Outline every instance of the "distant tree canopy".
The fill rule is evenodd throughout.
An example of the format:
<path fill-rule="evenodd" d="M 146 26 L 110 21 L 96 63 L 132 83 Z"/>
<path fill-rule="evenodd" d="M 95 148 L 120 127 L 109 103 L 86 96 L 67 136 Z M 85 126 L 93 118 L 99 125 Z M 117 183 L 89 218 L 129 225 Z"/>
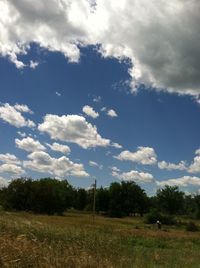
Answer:
<path fill-rule="evenodd" d="M 156 196 L 157 198 L 158 207 L 163 211 L 170 214 L 177 214 L 182 212 L 184 207 L 184 192 L 179 191 L 179 190 L 177 186 L 168 186 L 166 185 L 163 189 L 159 189 Z"/>
<path fill-rule="evenodd" d="M 11 182 L 8 187 L 2 190 L 1 197 L 2 195 L 4 200 L 3 205 L 7 208 L 19 210 L 32 211 L 36 213 L 46 213 L 48 214 L 61 213 L 72 205 L 73 195 L 73 190 L 67 181 L 59 181 L 55 179 L 47 178 L 42 179 L 38 180 L 25 179 L 21 178 L 23 179 L 18 179 Z"/>
<path fill-rule="evenodd" d="M 120 217 L 132 215 L 138 215 L 143 216 L 143 214 L 153 209 L 156 209 L 156 213 L 175 214 L 183 214 L 192 215 L 200 219 L 200 195 L 191 196 L 187 196 L 175 186 L 167 186 L 157 191 L 156 195 L 152 197 L 148 197 L 143 189 L 134 182 L 128 182 L 122 181 L 121 183 L 117 182 L 112 183 L 109 187 L 105 188 L 101 187 L 96 190 L 96 212 L 105 214 L 112 217 Z M 43 178 L 39 180 L 33 180 L 25 178 L 21 178 L 12 181 L 7 188 L 0 189 L 0 205 L 5 209 L 9 210 L 30 211 L 35 213 L 52 214 L 61 214 L 69 208 L 73 208 L 79 210 L 86 210 L 91 211 L 92 209 L 94 193 L 93 188 L 88 190 L 80 188 L 77 189 L 72 187 L 66 180 L 61 181 L 49 178 Z"/>

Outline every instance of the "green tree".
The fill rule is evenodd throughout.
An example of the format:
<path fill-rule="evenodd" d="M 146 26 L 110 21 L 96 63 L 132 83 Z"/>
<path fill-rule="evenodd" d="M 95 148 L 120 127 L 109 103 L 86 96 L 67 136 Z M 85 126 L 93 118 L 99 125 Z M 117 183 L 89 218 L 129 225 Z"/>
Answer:
<path fill-rule="evenodd" d="M 164 212 L 171 214 L 177 214 L 182 212 L 183 211 L 184 203 L 184 193 L 181 191 L 178 190 L 180 189 L 176 186 L 170 186 L 166 185 L 163 189 L 159 189 L 156 196 L 157 198 L 158 207 Z"/>

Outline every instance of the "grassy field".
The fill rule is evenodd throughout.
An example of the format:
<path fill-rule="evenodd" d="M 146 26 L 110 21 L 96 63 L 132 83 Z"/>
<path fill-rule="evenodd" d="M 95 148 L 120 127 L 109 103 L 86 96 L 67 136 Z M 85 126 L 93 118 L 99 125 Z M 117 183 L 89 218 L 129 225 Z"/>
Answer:
<path fill-rule="evenodd" d="M 145 225 L 140 218 L 111 219 L 99 216 L 95 216 L 95 224 L 93 224 L 91 216 L 87 214 L 68 213 L 64 216 L 47 216 L 35 215 L 27 213 L 18 213 L 0 212 L 0 267 L 17 267 L 21 268 L 28 267 L 85 267 L 140 267 L 144 268 L 159 267 L 188 267 L 200 267 L 200 232 L 192 233 L 186 232 L 183 227 L 178 228 L 173 227 L 167 228 L 164 225 L 162 230 L 157 230 L 155 225 Z"/>

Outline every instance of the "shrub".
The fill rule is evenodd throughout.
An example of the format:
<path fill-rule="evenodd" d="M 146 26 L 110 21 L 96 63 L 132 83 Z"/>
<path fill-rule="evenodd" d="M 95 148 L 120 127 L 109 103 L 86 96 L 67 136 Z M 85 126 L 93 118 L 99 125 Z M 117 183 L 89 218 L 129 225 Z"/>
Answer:
<path fill-rule="evenodd" d="M 191 220 L 188 224 L 187 222 L 186 229 L 186 231 L 195 232 L 199 230 L 198 226 L 193 222 Z"/>
<path fill-rule="evenodd" d="M 154 209 L 155 210 L 149 211 L 151 212 L 146 215 L 145 223 L 149 224 L 153 224 L 157 222 L 159 220 L 162 224 L 169 225 L 175 225 L 176 223 L 176 221 L 174 217 L 173 216 L 160 213 L 159 211 Z"/>

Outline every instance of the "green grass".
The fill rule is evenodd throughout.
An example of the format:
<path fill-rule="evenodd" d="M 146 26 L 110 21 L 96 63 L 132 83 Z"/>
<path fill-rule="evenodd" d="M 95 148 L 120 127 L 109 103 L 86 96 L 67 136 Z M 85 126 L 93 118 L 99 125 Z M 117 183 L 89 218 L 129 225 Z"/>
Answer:
<path fill-rule="evenodd" d="M 163 225 L 163 230 L 159 231 L 152 225 L 145 225 L 140 218 L 135 218 L 115 219 L 98 216 L 95 217 L 95 224 L 93 224 L 91 215 L 78 213 L 67 213 L 64 217 L 56 216 L 49 216 L 35 215 L 27 213 L 16 213 L 0 212 L 0 267 L 72 267 L 137 267 L 141 268 L 168 267 L 200 267 L 200 232 L 193 233 L 187 232 L 181 227 L 178 229 L 174 227 L 170 228 Z"/>

